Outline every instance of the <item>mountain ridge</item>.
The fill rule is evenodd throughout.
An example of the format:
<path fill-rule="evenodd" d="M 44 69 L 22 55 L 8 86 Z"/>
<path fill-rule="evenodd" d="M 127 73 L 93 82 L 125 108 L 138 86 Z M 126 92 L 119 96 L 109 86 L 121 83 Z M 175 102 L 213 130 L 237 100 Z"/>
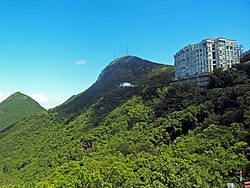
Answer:
<path fill-rule="evenodd" d="M 104 94 L 110 90 L 115 89 L 120 83 L 125 82 L 130 82 L 136 85 L 141 85 L 145 84 L 143 80 L 143 76 L 144 76 L 148 73 L 150 73 L 152 69 L 165 67 L 168 65 L 165 65 L 145 60 L 135 56 L 124 56 L 117 59 L 108 64 L 100 74 L 97 80 L 93 85 L 83 92 L 78 94 L 71 97 L 66 101 L 62 104 L 54 108 L 52 111 L 56 111 L 60 114 L 69 114 L 73 112 L 78 113 L 88 107 L 95 102 Z"/>

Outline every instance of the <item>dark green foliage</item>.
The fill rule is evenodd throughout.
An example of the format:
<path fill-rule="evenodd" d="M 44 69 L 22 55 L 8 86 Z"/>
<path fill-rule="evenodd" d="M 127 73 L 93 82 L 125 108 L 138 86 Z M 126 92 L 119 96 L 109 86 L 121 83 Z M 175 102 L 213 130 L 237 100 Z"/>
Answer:
<path fill-rule="evenodd" d="M 249 74 L 241 64 L 240 70 L 231 70 L 223 73 L 225 77 L 235 76 L 247 78 L 243 81 L 231 84 L 225 82 L 218 87 L 208 89 L 201 92 L 194 84 L 169 83 L 169 79 L 162 85 L 151 80 L 162 80 L 164 72 L 168 78 L 168 72 L 161 68 L 157 72 L 146 73 L 143 86 L 131 88 L 113 88 L 105 93 L 86 109 L 78 115 L 74 114 L 72 119 L 63 116 L 59 120 L 57 112 L 53 111 L 48 113 L 42 112 L 18 122 L 15 129 L 11 129 L 5 137 L 0 138 L 0 186 L 47 187 L 166 187 L 174 188 L 209 187 L 225 187 L 227 182 L 235 182 L 239 187 L 239 171 L 242 170 L 246 179 L 250 178 L 249 162 L 250 158 L 249 137 L 250 139 Z"/>
<path fill-rule="evenodd" d="M 207 87 L 210 88 L 216 88 L 214 87 L 222 88 L 229 87 L 233 86 L 237 84 L 243 84 L 247 82 L 249 82 L 250 72 L 249 69 L 250 69 L 250 65 L 248 64 L 237 64 L 233 66 L 233 69 L 230 69 L 223 71 L 223 69 L 216 69 L 210 76 L 210 81 Z M 238 69 L 237 70 L 237 71 L 234 70 Z"/>
<path fill-rule="evenodd" d="M 97 101 L 95 105 L 93 105 L 93 112 L 94 116 L 92 120 L 93 124 L 98 125 L 99 123 L 104 117 L 118 106 L 119 106 L 125 102 L 133 97 L 133 96 L 138 95 L 141 89 L 138 87 L 134 87 L 120 88 L 118 87 L 111 91 L 105 94 Z"/>
<path fill-rule="evenodd" d="M 157 113 L 157 116 L 163 116 L 171 112 L 181 110 L 186 108 L 190 105 L 197 105 L 203 102 L 201 92 L 197 86 L 195 84 L 191 83 L 184 84 L 180 83 L 173 83 L 168 86 L 169 87 L 165 87 L 162 89 L 157 88 L 157 94 L 154 100 L 154 105 L 156 109 L 155 109 Z"/>
<path fill-rule="evenodd" d="M 44 109 L 35 101 L 31 98 L 19 92 L 17 92 L 13 94 L 4 101 L 0 103 L 0 131 L 5 128 L 23 118 L 26 117 L 30 116 L 35 113 L 40 111 L 44 111 L 46 109 Z M 0 134 L 1 136 L 1 132 Z"/>
<path fill-rule="evenodd" d="M 234 67 L 237 71 L 241 71 L 245 73 L 243 74 L 248 77 L 246 78 L 250 78 L 250 63 L 243 63 L 245 64 L 242 63 L 240 64 L 235 64 Z"/>
<path fill-rule="evenodd" d="M 239 76 L 233 70 L 229 70 L 223 71 L 223 69 L 216 69 L 213 74 L 210 75 L 210 81 L 207 87 L 210 88 L 214 88 L 216 87 L 220 88 L 229 87 L 235 85 L 235 81 L 237 80 L 237 76 Z"/>

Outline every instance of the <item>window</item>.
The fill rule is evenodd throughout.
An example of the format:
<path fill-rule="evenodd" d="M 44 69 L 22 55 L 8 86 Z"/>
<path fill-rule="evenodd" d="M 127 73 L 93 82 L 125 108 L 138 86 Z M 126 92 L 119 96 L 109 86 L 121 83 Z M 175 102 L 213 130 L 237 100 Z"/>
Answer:
<path fill-rule="evenodd" d="M 221 41 L 217 44 L 222 45 L 226 44 L 222 41 Z"/>
<path fill-rule="evenodd" d="M 215 52 L 212 52 L 212 55 L 213 59 L 216 59 L 215 54 Z"/>

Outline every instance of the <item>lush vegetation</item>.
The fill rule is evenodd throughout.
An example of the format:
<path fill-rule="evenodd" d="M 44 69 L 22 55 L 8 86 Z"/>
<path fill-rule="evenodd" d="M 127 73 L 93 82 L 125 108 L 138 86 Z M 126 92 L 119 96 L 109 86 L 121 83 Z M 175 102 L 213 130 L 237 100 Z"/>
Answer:
<path fill-rule="evenodd" d="M 168 187 L 172 188 L 179 187 L 225 187 L 227 182 L 233 182 L 239 185 L 239 171 L 243 170 L 244 178 L 250 178 L 250 150 L 249 146 L 250 140 L 250 64 L 236 66 L 232 69 L 226 71 L 218 70 L 211 76 L 211 81 L 207 89 L 202 91 L 193 84 L 169 83 L 173 70 L 169 67 L 161 67 L 153 72 L 145 74 L 143 87 L 136 88 L 113 88 L 84 110 L 78 115 L 62 117 L 60 112 L 52 111 L 39 113 L 29 118 L 24 119 L 15 125 L 15 129 L 0 139 L 0 186 L 13 187 Z"/>
<path fill-rule="evenodd" d="M 38 104 L 38 103 L 31 98 L 19 92 L 16 92 L 10 96 L 4 101 L 0 103 L 0 130 L 1 130 L 5 128 L 23 118 L 31 115 L 37 112 L 45 110 Z"/>

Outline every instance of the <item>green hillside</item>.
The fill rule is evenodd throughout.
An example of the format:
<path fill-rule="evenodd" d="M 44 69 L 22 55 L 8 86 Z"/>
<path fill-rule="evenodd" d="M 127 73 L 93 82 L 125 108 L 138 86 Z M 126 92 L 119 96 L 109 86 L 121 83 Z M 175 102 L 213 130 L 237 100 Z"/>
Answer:
<path fill-rule="evenodd" d="M 211 76 L 211 80 L 207 89 L 201 91 L 195 84 L 170 83 L 170 79 L 173 75 L 173 67 L 156 64 L 158 66 L 138 76 L 134 75 L 134 79 L 140 87 L 123 88 L 115 87 L 108 89 L 96 100 L 83 108 L 76 104 L 77 97 L 72 99 L 60 107 L 48 112 L 42 112 L 18 122 L 13 130 L 0 139 L 0 187 L 18 186 L 23 187 L 159 187 L 183 188 L 200 187 L 225 187 L 227 182 L 234 182 L 239 187 L 239 171 L 243 170 L 245 180 L 250 178 L 250 98 L 250 65 L 246 64 L 237 65 L 232 69 L 226 71 L 218 70 Z M 70 118 L 67 113 L 69 109 L 80 109 Z M 126 71 L 130 71 L 128 66 Z M 84 92 L 78 96 L 83 96 Z M 67 115 L 63 117 L 63 112 Z"/>
<path fill-rule="evenodd" d="M 112 62 L 103 70 L 98 79 L 91 87 L 82 93 L 72 97 L 67 101 L 53 110 L 64 116 L 67 115 L 71 116 L 76 114 L 77 116 L 81 112 L 86 109 L 93 104 L 104 95 L 109 92 L 113 92 L 113 90 L 116 90 L 120 83 L 129 82 L 137 86 L 137 91 L 141 90 L 144 85 L 149 81 L 148 77 L 153 77 L 154 74 L 159 74 L 159 71 L 163 71 L 168 68 L 169 70 L 169 76 L 173 77 L 174 73 L 174 66 L 165 66 L 161 64 L 154 63 L 134 56 L 127 56 L 116 59 Z M 162 84 L 166 83 L 169 79 L 169 77 L 166 77 Z"/>
<path fill-rule="evenodd" d="M 7 99 L 0 103 L 0 130 L 1 130 L 14 123 L 22 119 L 22 118 L 30 116 L 35 113 L 44 110 L 38 103 L 31 98 L 19 92 L 16 92 L 7 98 Z"/>

